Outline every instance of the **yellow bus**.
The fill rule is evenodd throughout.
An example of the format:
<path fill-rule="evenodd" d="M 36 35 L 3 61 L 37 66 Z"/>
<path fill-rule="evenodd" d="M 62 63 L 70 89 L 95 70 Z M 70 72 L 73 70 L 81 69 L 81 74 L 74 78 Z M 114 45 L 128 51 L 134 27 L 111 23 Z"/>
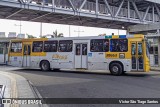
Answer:
<path fill-rule="evenodd" d="M 47 71 L 51 69 L 53 70 L 56 69 L 73 69 L 96 70 L 108 70 L 114 75 L 120 75 L 124 73 L 125 72 L 135 71 L 144 72 L 149 72 L 150 68 L 148 47 L 147 46 L 147 42 L 143 35 L 139 34 L 135 34 L 137 35 L 114 35 L 110 36 L 78 37 L 70 37 L 52 38 L 48 38 L 26 39 L 19 39 L 11 40 L 9 51 L 9 61 L 8 61 L 10 65 L 18 67 L 31 68 L 41 68 L 42 71 Z"/>

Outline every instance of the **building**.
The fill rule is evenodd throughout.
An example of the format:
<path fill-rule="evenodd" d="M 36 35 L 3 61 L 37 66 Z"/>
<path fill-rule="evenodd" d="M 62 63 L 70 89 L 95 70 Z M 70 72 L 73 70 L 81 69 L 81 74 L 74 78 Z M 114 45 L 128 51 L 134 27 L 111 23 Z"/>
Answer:
<path fill-rule="evenodd" d="M 149 46 L 150 50 L 149 48 L 150 58 L 150 65 L 153 66 L 160 66 L 160 38 L 159 34 L 150 33 L 149 32 L 146 36 L 148 40 L 150 47 Z"/>

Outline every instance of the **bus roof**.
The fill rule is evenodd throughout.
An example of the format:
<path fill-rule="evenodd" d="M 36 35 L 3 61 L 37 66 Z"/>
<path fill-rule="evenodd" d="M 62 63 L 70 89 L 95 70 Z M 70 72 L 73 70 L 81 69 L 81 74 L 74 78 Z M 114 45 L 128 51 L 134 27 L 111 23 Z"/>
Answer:
<path fill-rule="evenodd" d="M 113 35 L 99 36 L 91 36 L 77 37 L 66 37 L 52 38 L 35 38 L 21 39 L 13 39 L 10 41 L 18 41 L 16 42 L 21 41 L 37 41 L 42 40 L 40 41 L 51 40 L 77 40 L 92 39 L 109 39 L 116 38 L 114 39 L 119 38 L 124 38 L 122 39 L 127 38 L 144 38 L 144 35 L 140 34 L 136 34 L 132 35 Z"/>

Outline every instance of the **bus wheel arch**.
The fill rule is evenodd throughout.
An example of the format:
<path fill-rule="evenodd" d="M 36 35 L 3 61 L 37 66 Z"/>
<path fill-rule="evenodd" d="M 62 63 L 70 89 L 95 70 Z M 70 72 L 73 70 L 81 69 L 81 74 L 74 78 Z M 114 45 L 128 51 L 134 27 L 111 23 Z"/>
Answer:
<path fill-rule="evenodd" d="M 49 71 L 50 69 L 50 62 L 47 60 L 41 60 L 39 65 L 42 71 Z"/>
<path fill-rule="evenodd" d="M 109 69 L 112 75 L 118 75 L 116 76 L 123 74 L 124 70 L 124 67 L 122 62 L 118 61 L 112 61 L 111 63 L 110 61 L 109 68 Z"/>

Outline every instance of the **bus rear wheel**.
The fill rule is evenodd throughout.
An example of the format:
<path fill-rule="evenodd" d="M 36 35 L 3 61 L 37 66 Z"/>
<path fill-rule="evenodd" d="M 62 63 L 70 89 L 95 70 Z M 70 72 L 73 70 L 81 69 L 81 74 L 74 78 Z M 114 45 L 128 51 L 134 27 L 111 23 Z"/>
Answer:
<path fill-rule="evenodd" d="M 41 66 L 40 66 L 42 71 L 49 71 L 50 69 L 50 65 L 48 61 L 43 61 L 41 62 Z"/>
<path fill-rule="evenodd" d="M 112 63 L 110 67 L 110 71 L 112 75 L 117 75 L 117 76 L 122 74 L 123 70 L 122 66 L 120 65 L 122 64 L 116 63 Z"/>

